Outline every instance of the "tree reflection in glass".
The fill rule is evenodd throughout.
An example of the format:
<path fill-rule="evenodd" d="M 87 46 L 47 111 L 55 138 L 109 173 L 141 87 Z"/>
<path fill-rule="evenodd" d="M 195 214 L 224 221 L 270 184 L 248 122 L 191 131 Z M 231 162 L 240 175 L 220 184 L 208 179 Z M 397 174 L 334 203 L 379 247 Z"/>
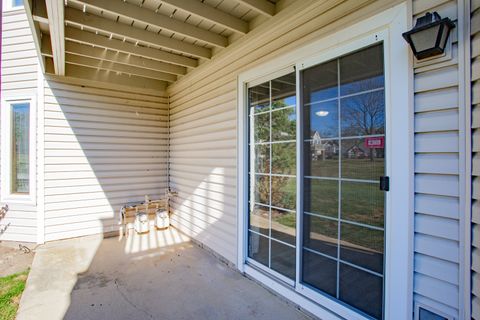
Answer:
<path fill-rule="evenodd" d="M 250 186 L 255 204 L 250 204 L 249 221 L 249 257 L 275 271 L 291 279 L 295 278 L 296 200 L 296 82 L 295 72 L 248 89 L 249 91 L 250 144 L 250 167 L 254 176 L 250 180 Z"/>

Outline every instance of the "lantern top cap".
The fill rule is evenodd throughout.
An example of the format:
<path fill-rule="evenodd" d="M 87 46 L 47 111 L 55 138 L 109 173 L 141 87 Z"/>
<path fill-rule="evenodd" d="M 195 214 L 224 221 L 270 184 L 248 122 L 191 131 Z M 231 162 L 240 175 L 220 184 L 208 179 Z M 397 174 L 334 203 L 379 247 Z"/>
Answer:
<path fill-rule="evenodd" d="M 430 13 L 432 12 L 427 12 L 425 15 L 417 19 L 415 27 L 419 27 L 438 21 L 442 20 L 441 19 L 440 15 L 436 12 Z"/>
<path fill-rule="evenodd" d="M 413 34 L 413 32 L 422 30 L 438 24 L 442 24 L 446 25 L 451 29 L 455 27 L 455 25 L 451 20 L 451 19 L 447 17 L 442 19 L 440 15 L 436 12 L 430 13 L 432 12 L 428 12 L 423 16 L 418 18 L 416 22 L 415 27 L 411 30 Z"/>

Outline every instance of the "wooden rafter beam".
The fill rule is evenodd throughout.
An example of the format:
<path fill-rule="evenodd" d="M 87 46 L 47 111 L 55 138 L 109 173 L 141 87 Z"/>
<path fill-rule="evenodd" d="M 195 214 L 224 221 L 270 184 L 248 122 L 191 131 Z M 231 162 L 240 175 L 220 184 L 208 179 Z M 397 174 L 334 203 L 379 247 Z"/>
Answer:
<path fill-rule="evenodd" d="M 66 41 L 66 53 L 70 53 L 87 57 L 95 58 L 99 58 L 103 60 L 119 63 L 135 67 L 143 68 L 167 73 L 177 75 L 185 75 L 187 71 L 185 67 L 148 59 L 130 54 L 126 54 L 122 52 L 115 52 L 103 48 L 93 47 L 83 44 L 70 41 Z"/>
<path fill-rule="evenodd" d="M 119 1 L 78 0 L 71 0 L 83 5 L 87 5 L 94 8 L 112 13 L 128 19 L 130 19 L 163 29 L 183 36 L 202 41 L 221 48 L 228 46 L 228 39 L 225 37 L 220 35 L 194 26 L 154 12 L 131 3 Z"/>
<path fill-rule="evenodd" d="M 271 17 L 275 15 L 275 13 L 276 9 L 274 4 L 266 0 L 237 0 L 241 3 L 249 7 L 253 10 L 269 17 Z"/>
<path fill-rule="evenodd" d="M 48 19 L 48 23 L 51 37 L 52 41 L 53 60 L 54 62 L 55 74 L 60 75 L 65 75 L 65 48 L 64 25 L 64 0 L 46 0 L 46 8 Z"/>
<path fill-rule="evenodd" d="M 146 90 L 152 90 L 157 92 L 165 90 L 167 82 L 133 75 L 119 74 L 115 72 L 87 67 L 79 66 L 71 64 L 67 64 L 65 70 L 65 77 L 87 80 L 90 84 L 94 85 L 96 83 L 105 83 L 111 85 L 127 86 L 131 89 L 133 87 Z M 53 60 L 50 58 L 45 58 L 46 74 L 54 74 Z"/>
<path fill-rule="evenodd" d="M 120 52 L 116 52 L 103 48 L 71 41 L 66 41 L 65 46 L 65 52 L 86 57 L 98 59 L 140 68 L 148 69 L 177 75 L 185 75 L 187 71 L 185 67 L 166 63 Z M 42 54 L 47 54 L 52 51 L 48 48 L 50 41 L 49 36 L 44 34 L 42 38 Z"/>
<path fill-rule="evenodd" d="M 119 63 L 112 61 L 104 60 L 98 56 L 89 56 L 70 53 L 67 50 L 65 58 L 66 63 L 112 71 L 124 73 L 143 77 L 171 82 L 176 81 L 177 77 L 172 74 L 154 70 Z M 42 46 L 42 55 L 48 57 L 52 57 L 52 51 L 46 46 Z M 48 40 L 48 36 L 44 36 L 41 42 Z M 89 47 L 84 45 L 83 45 L 85 47 Z M 103 50 L 98 48 L 96 49 Z"/>
<path fill-rule="evenodd" d="M 160 2 L 168 4 L 182 10 L 199 17 L 207 20 L 213 23 L 218 24 L 228 29 L 238 33 L 245 34 L 249 31 L 248 23 L 236 17 L 198 1 L 176 0 L 161 0 Z"/>
<path fill-rule="evenodd" d="M 177 81 L 177 76 L 167 73 L 125 65 L 104 60 L 66 53 L 66 63 L 71 64 L 112 71 L 117 72 L 124 73 L 137 76 L 142 77 L 166 81 L 171 83 Z"/>
<path fill-rule="evenodd" d="M 67 7 L 65 10 L 65 21 L 70 23 L 100 31 L 131 39 L 132 40 L 151 45 L 157 46 L 180 53 L 187 54 L 196 57 L 210 59 L 212 54 L 210 49 L 198 46 L 148 31 L 124 24 L 103 18 L 102 17 L 82 12 L 82 11 Z"/>
<path fill-rule="evenodd" d="M 198 63 L 196 59 L 174 54 L 151 48 L 136 46 L 130 43 L 115 39 L 110 39 L 106 37 L 89 32 L 84 31 L 71 27 L 65 27 L 65 38 L 68 40 L 84 43 L 108 49 L 142 57 L 142 56 L 162 62 L 188 67 L 197 67 Z"/>
<path fill-rule="evenodd" d="M 38 22 L 43 23 L 48 25 L 48 18 L 46 5 L 45 0 L 37 0 L 39 1 L 34 1 L 32 4 L 32 10 L 33 20 Z"/>

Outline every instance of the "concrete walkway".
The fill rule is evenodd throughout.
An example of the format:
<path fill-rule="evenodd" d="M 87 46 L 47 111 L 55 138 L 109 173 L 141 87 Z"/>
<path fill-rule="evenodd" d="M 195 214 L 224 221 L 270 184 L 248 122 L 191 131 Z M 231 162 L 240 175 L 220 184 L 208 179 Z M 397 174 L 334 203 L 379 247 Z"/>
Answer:
<path fill-rule="evenodd" d="M 140 236 L 136 234 L 125 239 L 112 238 L 104 239 L 100 236 L 92 236 L 48 243 L 37 250 L 24 293 L 21 300 L 17 320 L 64 319 L 200 319 L 273 319 L 277 320 L 310 319 L 293 307 L 255 283 L 229 268 L 211 254 L 191 243 L 187 238 L 171 228 L 166 231 L 159 231 Z"/>

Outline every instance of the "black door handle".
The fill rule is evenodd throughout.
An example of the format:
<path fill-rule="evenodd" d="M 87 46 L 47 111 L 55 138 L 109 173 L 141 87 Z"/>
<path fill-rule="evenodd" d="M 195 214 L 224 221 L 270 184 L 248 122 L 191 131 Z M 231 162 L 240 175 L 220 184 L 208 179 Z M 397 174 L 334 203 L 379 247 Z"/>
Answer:
<path fill-rule="evenodd" d="M 390 184 L 389 177 L 387 176 L 381 176 L 380 179 L 380 190 L 385 191 L 389 191 Z"/>

